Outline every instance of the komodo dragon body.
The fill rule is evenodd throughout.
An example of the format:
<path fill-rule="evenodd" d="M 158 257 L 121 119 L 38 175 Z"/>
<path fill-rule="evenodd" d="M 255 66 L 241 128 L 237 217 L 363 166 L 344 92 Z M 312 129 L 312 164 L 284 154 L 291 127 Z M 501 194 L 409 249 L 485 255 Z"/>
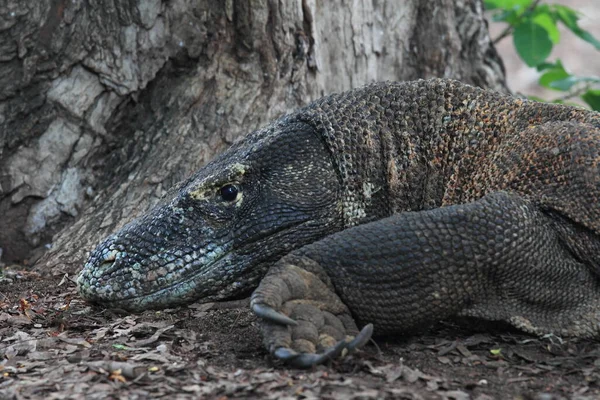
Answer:
<path fill-rule="evenodd" d="M 600 336 L 600 114 L 567 106 L 526 101 L 447 80 L 434 80 L 397 83 L 380 83 L 323 98 L 252 133 L 181 184 L 175 196 L 105 240 L 93 251 L 78 280 L 80 294 L 87 300 L 112 307 L 138 310 L 243 296 L 256 288 L 250 305 L 261 320 L 266 345 L 273 355 L 299 366 L 309 366 L 364 344 L 374 328 L 377 333 L 408 333 L 439 320 L 461 315 L 505 321 L 530 333 L 586 337 Z"/>

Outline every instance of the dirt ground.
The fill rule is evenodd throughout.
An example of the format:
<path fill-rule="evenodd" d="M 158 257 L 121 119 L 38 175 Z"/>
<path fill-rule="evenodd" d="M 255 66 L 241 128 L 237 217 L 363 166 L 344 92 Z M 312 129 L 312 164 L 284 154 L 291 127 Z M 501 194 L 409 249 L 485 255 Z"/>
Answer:
<path fill-rule="evenodd" d="M 247 301 L 219 304 L 197 304 L 177 309 L 131 315 L 90 307 L 77 296 L 74 284 L 70 278 L 50 279 L 5 268 L 0 284 L 0 399 L 110 399 L 181 398 L 232 399 L 236 398 L 415 399 L 600 399 L 600 344 L 595 341 L 532 337 L 503 326 L 492 326 L 473 321 L 464 321 L 462 325 L 443 324 L 424 334 L 408 338 L 380 338 L 359 353 L 311 370 L 290 369 L 271 359 L 262 347 L 257 321 L 247 308 Z"/>

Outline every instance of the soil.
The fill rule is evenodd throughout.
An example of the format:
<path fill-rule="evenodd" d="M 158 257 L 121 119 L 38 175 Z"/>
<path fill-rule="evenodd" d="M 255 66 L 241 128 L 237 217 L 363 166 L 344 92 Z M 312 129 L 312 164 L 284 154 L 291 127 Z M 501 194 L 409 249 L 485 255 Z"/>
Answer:
<path fill-rule="evenodd" d="M 0 399 L 114 399 L 179 398 L 234 399 L 238 398 L 413 399 L 600 399 L 600 345 L 597 341 L 565 339 L 552 336 L 537 339 L 504 326 L 494 326 L 473 320 L 441 324 L 426 333 L 406 338 L 380 338 L 360 352 L 309 370 L 291 369 L 271 358 L 262 347 L 257 320 L 248 310 L 247 300 L 229 303 L 197 304 L 170 310 L 150 311 L 134 315 L 91 307 L 77 296 L 74 284 L 70 277 L 46 278 L 25 272 L 6 269 L 0 279 Z"/>

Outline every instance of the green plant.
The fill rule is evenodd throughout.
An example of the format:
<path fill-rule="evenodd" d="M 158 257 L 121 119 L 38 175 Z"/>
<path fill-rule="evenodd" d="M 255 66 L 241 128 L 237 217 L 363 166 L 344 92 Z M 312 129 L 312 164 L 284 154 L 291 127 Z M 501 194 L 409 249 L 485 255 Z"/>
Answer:
<path fill-rule="evenodd" d="M 562 61 L 558 59 L 553 62 L 547 61 L 552 49 L 560 40 L 560 32 L 557 24 L 562 24 L 581 39 L 591 44 L 596 50 L 600 50 L 600 41 L 579 26 L 578 22 L 580 15 L 577 11 L 563 5 L 555 4 L 541 4 L 541 0 L 484 0 L 485 8 L 493 12 L 492 19 L 496 21 L 504 22 L 508 24 L 507 28 L 493 41 L 496 42 L 512 34 L 515 48 L 520 57 L 528 66 L 537 68 L 542 74 L 539 80 L 539 85 L 565 93 L 552 101 L 557 102 L 564 102 L 575 97 L 579 97 L 593 109 L 600 112 L 600 77 L 590 76 L 585 77 L 572 75 L 563 65 Z"/>

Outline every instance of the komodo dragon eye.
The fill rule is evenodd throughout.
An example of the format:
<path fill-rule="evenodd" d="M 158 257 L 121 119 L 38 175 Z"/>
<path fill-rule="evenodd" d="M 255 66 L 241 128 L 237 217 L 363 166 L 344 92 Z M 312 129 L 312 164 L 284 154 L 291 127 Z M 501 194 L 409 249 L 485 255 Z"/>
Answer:
<path fill-rule="evenodd" d="M 235 201 L 238 197 L 239 191 L 240 191 L 237 185 L 231 184 L 227 184 L 220 188 L 219 193 L 223 201 L 230 202 L 231 202 Z"/>

